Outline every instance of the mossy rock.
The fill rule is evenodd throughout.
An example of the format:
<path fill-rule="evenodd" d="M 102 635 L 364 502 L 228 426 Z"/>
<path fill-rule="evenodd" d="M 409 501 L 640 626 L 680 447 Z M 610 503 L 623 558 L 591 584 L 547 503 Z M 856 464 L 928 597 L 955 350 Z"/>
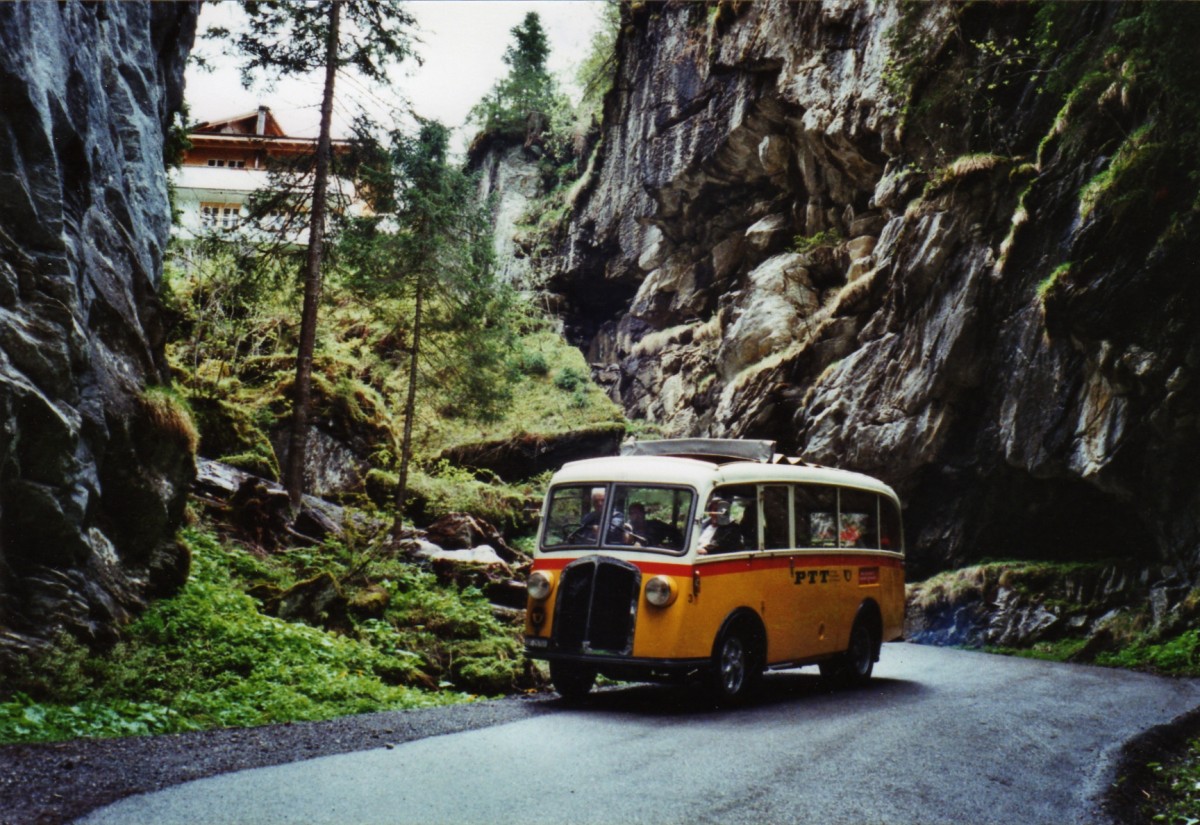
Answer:
<path fill-rule="evenodd" d="M 255 474 L 274 480 L 279 479 L 279 463 L 269 439 L 257 420 L 253 410 L 225 399 L 206 396 L 193 396 L 190 400 L 193 417 L 200 434 L 198 453 L 203 456 L 215 458 Z"/>
<path fill-rule="evenodd" d="M 272 449 L 268 455 L 256 452 L 249 452 L 226 456 L 221 456 L 217 460 L 236 468 L 271 481 L 279 481 L 281 473 L 278 462 Z"/>
<path fill-rule="evenodd" d="M 360 619 L 378 619 L 383 617 L 391 598 L 389 592 L 380 585 L 371 585 L 366 588 L 352 595 L 348 601 L 348 609 L 351 614 Z"/>
<path fill-rule="evenodd" d="M 394 473 L 374 468 L 367 472 L 364 481 L 365 491 L 368 497 L 376 506 L 387 507 L 393 503 L 398 482 L 398 476 Z"/>

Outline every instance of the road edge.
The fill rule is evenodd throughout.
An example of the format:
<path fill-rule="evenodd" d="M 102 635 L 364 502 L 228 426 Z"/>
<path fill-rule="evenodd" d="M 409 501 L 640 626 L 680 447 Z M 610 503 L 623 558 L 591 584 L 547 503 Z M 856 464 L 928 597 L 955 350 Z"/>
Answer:
<path fill-rule="evenodd" d="M 1165 723 L 1151 728 L 1137 735 L 1121 747 L 1110 781 L 1103 795 L 1100 806 L 1109 821 L 1126 825 L 1150 825 L 1153 821 L 1145 808 L 1154 802 L 1153 789 L 1160 784 L 1160 778 L 1149 764 L 1176 761 L 1186 752 L 1190 740 L 1200 735 L 1200 706 Z"/>

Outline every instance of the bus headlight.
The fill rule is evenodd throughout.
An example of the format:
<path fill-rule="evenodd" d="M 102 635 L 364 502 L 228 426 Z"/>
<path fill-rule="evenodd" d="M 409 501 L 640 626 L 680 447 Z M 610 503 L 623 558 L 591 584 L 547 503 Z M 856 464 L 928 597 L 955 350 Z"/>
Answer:
<path fill-rule="evenodd" d="M 543 571 L 535 571 L 529 577 L 527 581 L 527 592 L 529 597 L 535 600 L 544 600 L 549 596 L 553 588 L 553 578 L 551 574 Z"/>
<path fill-rule="evenodd" d="M 658 607 L 665 607 L 670 605 L 675 599 L 677 593 L 673 580 L 666 576 L 658 575 L 648 580 L 645 586 L 645 595 L 648 602 L 652 605 Z"/>

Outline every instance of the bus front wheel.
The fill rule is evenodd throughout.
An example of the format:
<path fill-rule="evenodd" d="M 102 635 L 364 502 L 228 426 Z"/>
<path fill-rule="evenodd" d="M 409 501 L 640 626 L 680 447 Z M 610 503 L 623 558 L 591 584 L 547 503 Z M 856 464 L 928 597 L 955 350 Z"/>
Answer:
<path fill-rule="evenodd" d="M 596 670 L 571 662 L 551 661 L 550 666 L 550 676 L 555 689 L 564 700 L 575 701 L 583 698 L 590 692 L 594 684 L 597 674 Z"/>
<path fill-rule="evenodd" d="M 734 624 L 723 631 L 714 648 L 710 685 L 716 699 L 722 703 L 736 703 L 742 701 L 753 692 L 761 676 L 761 668 L 753 637 L 740 625 Z"/>
<path fill-rule="evenodd" d="M 855 622 L 851 631 L 848 649 L 843 653 L 832 659 L 820 663 L 819 668 L 822 677 L 836 687 L 848 687 L 861 685 L 869 681 L 873 671 L 876 644 L 867 622 L 860 617 Z"/>

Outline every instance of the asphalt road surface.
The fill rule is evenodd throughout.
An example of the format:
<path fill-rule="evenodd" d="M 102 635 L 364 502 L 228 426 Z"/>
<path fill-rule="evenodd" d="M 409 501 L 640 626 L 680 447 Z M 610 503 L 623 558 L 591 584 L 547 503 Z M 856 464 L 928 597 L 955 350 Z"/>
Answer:
<path fill-rule="evenodd" d="M 1200 680 L 1170 680 L 1142 674 L 903 644 L 886 645 L 872 684 L 859 690 L 827 693 L 813 669 L 768 674 L 761 697 L 745 708 L 716 709 L 693 689 L 640 685 L 604 689 L 582 705 L 498 725 L 378 749 L 223 775 L 124 800 L 80 820 L 86 823 L 504 823 L 1057 823 L 1104 822 L 1098 799 L 1114 777 L 1116 754 L 1125 740 L 1200 705 Z"/>

